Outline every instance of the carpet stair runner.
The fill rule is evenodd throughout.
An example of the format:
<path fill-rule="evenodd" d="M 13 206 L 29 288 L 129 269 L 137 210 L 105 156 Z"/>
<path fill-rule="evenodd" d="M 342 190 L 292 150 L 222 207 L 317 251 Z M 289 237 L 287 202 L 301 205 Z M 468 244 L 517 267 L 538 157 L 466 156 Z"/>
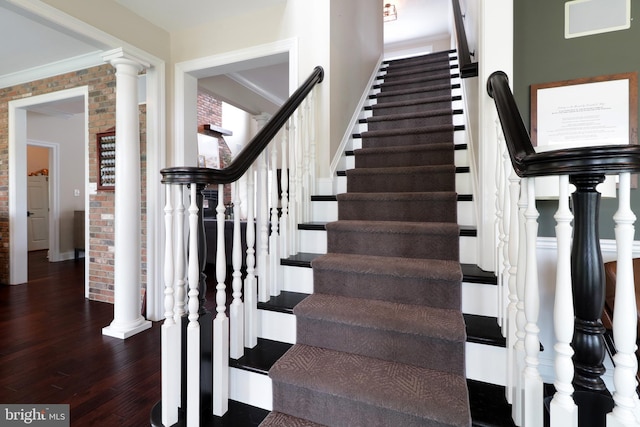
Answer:
<path fill-rule="evenodd" d="M 273 410 L 260 426 L 368 426 L 471 426 L 465 367 L 465 325 L 461 309 L 461 269 L 459 261 L 459 229 L 456 216 L 455 176 L 449 54 L 443 53 L 392 62 L 388 65 L 367 132 L 362 133 L 362 148 L 355 150 L 355 169 L 347 171 L 347 193 L 338 195 L 338 220 L 326 225 L 328 253 L 313 260 L 314 293 L 294 307 L 297 322 L 297 342 L 270 369 L 273 391 Z"/>

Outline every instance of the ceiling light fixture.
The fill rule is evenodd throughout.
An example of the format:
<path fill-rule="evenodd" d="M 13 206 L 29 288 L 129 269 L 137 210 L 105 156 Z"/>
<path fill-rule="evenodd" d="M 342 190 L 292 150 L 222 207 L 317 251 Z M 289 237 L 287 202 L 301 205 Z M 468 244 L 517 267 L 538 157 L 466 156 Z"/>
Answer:
<path fill-rule="evenodd" d="M 390 3 L 388 3 L 384 5 L 383 14 L 383 21 L 386 22 L 392 21 L 397 19 L 397 13 L 396 6 Z"/>

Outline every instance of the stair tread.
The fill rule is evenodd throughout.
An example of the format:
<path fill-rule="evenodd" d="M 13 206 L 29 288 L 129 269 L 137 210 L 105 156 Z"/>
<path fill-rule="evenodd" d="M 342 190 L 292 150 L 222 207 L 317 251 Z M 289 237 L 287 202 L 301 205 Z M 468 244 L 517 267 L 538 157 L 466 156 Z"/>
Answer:
<path fill-rule="evenodd" d="M 367 407 L 376 406 L 391 412 L 404 413 L 441 422 L 449 422 L 453 425 L 467 426 L 470 422 L 466 379 L 459 375 L 352 354 L 303 345 L 297 343 L 274 365 L 269 374 L 274 382 L 307 389 L 316 394 L 328 395 L 335 399 L 354 401 Z M 288 402 L 292 405 L 298 402 Z"/>
<path fill-rule="evenodd" d="M 279 260 L 281 265 L 297 266 L 302 267 L 311 267 L 312 260 L 324 254 L 316 253 L 300 252 L 283 259 Z"/>
<path fill-rule="evenodd" d="M 320 196 L 311 196 L 312 201 L 323 202 L 336 202 L 338 199 L 338 195 L 322 195 Z M 473 199 L 472 194 L 457 194 L 457 201 L 472 201 Z M 340 193 L 343 194 L 349 194 L 347 193 Z M 365 194 L 371 194 L 369 193 L 362 193 Z"/>
<path fill-rule="evenodd" d="M 484 316 L 468 314 L 463 314 L 466 326 L 467 336 L 467 341 L 476 343 L 501 347 L 506 347 L 506 339 L 503 335 L 495 317 Z"/>
<path fill-rule="evenodd" d="M 293 314 L 293 308 L 304 299 L 309 296 L 309 294 L 297 292 L 285 291 L 281 291 L 280 295 L 271 297 L 268 302 L 257 302 L 257 309 L 265 309 L 271 311 Z"/>
<path fill-rule="evenodd" d="M 453 142 L 446 142 L 444 143 L 423 144 L 411 145 L 405 145 L 401 146 L 402 151 L 407 152 L 422 152 L 445 151 L 449 151 L 454 149 Z M 384 147 L 377 147 L 361 148 L 353 150 L 354 155 L 383 154 L 393 153 L 398 151 L 399 147 L 393 146 L 388 146 Z"/>
<path fill-rule="evenodd" d="M 263 421 L 260 425 L 260 427 L 284 427 L 282 426 L 291 427 L 325 427 L 324 425 L 315 423 L 311 421 L 291 416 L 291 415 L 280 413 L 282 412 L 272 411 Z"/>
<path fill-rule="evenodd" d="M 461 114 L 463 110 L 442 109 L 437 110 L 430 110 L 418 112 L 408 113 L 387 114 L 383 115 L 377 115 L 367 118 L 364 122 L 370 123 L 374 122 L 395 121 L 411 119 L 426 118 L 438 116 L 450 115 L 455 114 Z"/>
<path fill-rule="evenodd" d="M 458 234 L 459 227 L 457 223 L 435 222 L 424 223 L 400 221 L 373 221 L 351 220 L 341 220 L 328 223 L 326 227 L 328 231 L 356 232 L 377 233 L 412 234 L 420 233 L 439 234 Z"/>
<path fill-rule="evenodd" d="M 253 348 L 245 348 L 243 356 L 237 360 L 233 359 L 229 360 L 230 367 L 237 368 L 256 373 L 267 375 L 274 363 L 292 347 L 292 344 L 262 338 L 258 338 L 257 345 Z"/>
<path fill-rule="evenodd" d="M 294 310 L 295 316 L 306 318 L 389 332 L 396 334 L 406 334 L 416 336 L 426 336 L 445 341 L 464 342 L 466 338 L 464 322 L 459 310 L 445 309 L 425 306 L 384 301 L 323 294 L 313 294 L 297 305 Z"/>
<path fill-rule="evenodd" d="M 496 276 L 494 272 L 482 270 L 481 268 L 476 265 L 472 264 L 461 264 L 461 267 L 465 282 L 474 283 L 482 283 L 486 284 L 497 285 L 497 280 Z"/>
<path fill-rule="evenodd" d="M 371 137 L 384 137 L 389 136 L 408 135 L 429 133 L 436 132 L 440 132 L 453 131 L 455 128 L 455 126 L 451 124 L 445 124 L 443 125 L 438 125 L 418 127 L 395 129 L 370 131 L 362 132 L 361 135 L 362 138 Z"/>

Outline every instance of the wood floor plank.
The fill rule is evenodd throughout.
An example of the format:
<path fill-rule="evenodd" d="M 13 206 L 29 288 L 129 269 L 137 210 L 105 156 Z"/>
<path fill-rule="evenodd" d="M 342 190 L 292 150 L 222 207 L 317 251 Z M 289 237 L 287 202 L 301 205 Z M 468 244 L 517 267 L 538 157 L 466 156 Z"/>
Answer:
<path fill-rule="evenodd" d="M 47 263 L 42 252 L 30 253 L 29 282 L 21 285 L 0 287 L 0 402 L 21 404 L 42 403 L 62 403 L 71 405 L 71 426 L 129 426 L 133 427 L 148 426 L 151 408 L 160 398 L 160 323 L 154 323 L 151 329 L 124 340 L 101 335 L 102 329 L 113 320 L 113 305 L 84 299 L 84 263 L 73 261 Z"/>

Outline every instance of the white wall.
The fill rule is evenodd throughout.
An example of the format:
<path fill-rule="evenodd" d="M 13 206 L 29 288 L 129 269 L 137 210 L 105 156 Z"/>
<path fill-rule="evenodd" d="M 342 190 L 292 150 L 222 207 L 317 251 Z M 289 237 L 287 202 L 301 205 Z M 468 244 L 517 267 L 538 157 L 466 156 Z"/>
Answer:
<path fill-rule="evenodd" d="M 325 79 L 318 89 L 316 97 L 317 124 L 319 131 L 317 138 L 318 149 L 317 164 L 319 177 L 328 177 L 330 161 L 339 144 L 371 73 L 382 52 L 382 4 L 365 0 L 354 0 L 347 2 L 332 0 L 309 1 L 305 0 L 290 0 L 285 3 L 248 12 L 240 16 L 178 32 L 172 33 L 172 59 L 174 64 L 220 55 L 286 40 L 294 40 L 297 45 L 290 53 L 290 61 L 298 66 L 296 74 L 289 79 L 298 83 L 289 89 L 292 93 L 306 78 L 319 65 L 325 69 Z"/>
<path fill-rule="evenodd" d="M 60 180 L 60 218 L 59 222 L 60 240 L 60 253 L 63 258 L 68 253 L 73 253 L 73 210 L 84 210 L 85 196 L 85 178 L 84 173 L 85 169 L 85 149 L 84 145 L 85 137 L 85 119 L 83 114 L 78 114 L 68 118 L 56 117 L 33 113 L 29 113 L 27 121 L 27 140 L 34 141 L 59 144 L 60 166 L 58 173 Z M 79 190 L 79 196 L 74 195 L 74 190 Z"/>

